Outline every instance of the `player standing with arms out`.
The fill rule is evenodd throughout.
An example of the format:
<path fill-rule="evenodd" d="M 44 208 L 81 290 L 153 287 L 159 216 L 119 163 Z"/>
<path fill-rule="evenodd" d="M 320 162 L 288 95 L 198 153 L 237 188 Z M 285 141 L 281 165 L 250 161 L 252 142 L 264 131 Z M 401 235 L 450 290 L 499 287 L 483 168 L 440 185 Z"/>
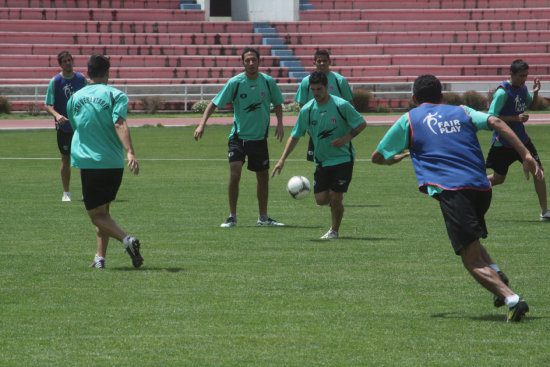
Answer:
<path fill-rule="evenodd" d="M 122 92 L 107 85 L 109 78 L 110 61 L 104 56 L 95 54 L 88 61 L 88 75 L 91 80 L 90 84 L 73 95 L 68 102 L 68 116 L 75 132 L 72 142 L 71 153 L 71 165 L 81 170 L 81 176 L 83 199 L 87 212 L 96 229 L 97 245 L 97 252 L 91 267 L 104 268 L 107 248 L 111 237 L 122 242 L 131 258 L 134 267 L 139 267 L 144 262 L 139 250 L 141 244 L 139 240 L 126 234 L 110 216 L 110 203 L 115 199 L 122 180 L 125 163 L 123 150 L 127 151 L 128 166 L 136 176 L 139 172 L 139 165 L 135 156 L 129 129 L 126 120 L 128 97 Z"/>
<path fill-rule="evenodd" d="M 328 84 L 328 93 L 335 96 L 342 98 L 348 102 L 352 102 L 353 94 L 351 89 L 346 79 L 341 75 L 330 70 L 331 61 L 329 52 L 326 50 L 317 50 L 314 55 L 314 64 L 317 70 L 322 72 L 327 76 Z M 309 86 L 309 80 L 310 76 L 306 76 L 301 82 L 301 83 L 295 97 L 295 101 L 299 104 L 300 109 L 308 102 L 313 99 L 313 95 Z M 314 146 L 313 140 L 310 136 L 308 147 L 307 155 L 306 159 L 313 162 Z"/>
<path fill-rule="evenodd" d="M 220 227 L 232 227 L 237 225 L 237 205 L 241 175 L 246 156 L 248 156 L 248 170 L 255 172 L 257 180 L 257 195 L 259 211 L 257 226 L 282 226 L 285 225 L 269 217 L 267 209 L 268 205 L 269 179 L 269 157 L 267 139 L 269 131 L 270 115 L 270 104 L 274 104 L 277 123 L 274 136 L 281 142 L 284 135 L 282 106 L 284 99 L 279 88 L 273 78 L 266 74 L 259 72 L 260 59 L 259 52 L 252 48 L 246 48 L 241 55 L 242 61 L 245 71 L 230 79 L 223 88 L 207 107 L 201 120 L 194 133 L 195 140 L 202 138 L 207 120 L 217 107 L 222 107 L 232 101 L 234 109 L 234 124 L 229 136 L 228 151 L 230 174 L 228 189 L 230 215 Z"/>
<path fill-rule="evenodd" d="M 45 102 L 45 108 L 48 113 L 54 117 L 56 124 L 58 148 L 61 154 L 61 161 L 60 174 L 64 193 L 62 197 L 62 201 L 71 201 L 70 186 L 71 169 L 70 162 L 70 154 L 71 142 L 73 135 L 73 130 L 67 116 L 67 102 L 72 95 L 74 93 L 87 85 L 87 81 L 84 75 L 78 72 L 74 72 L 74 60 L 72 55 L 67 51 L 62 51 L 57 56 L 58 63 L 63 70 L 51 79 L 47 91 Z"/>
<path fill-rule="evenodd" d="M 500 119 L 464 106 L 440 105 L 442 98 L 440 81 L 434 75 L 422 75 L 415 80 L 413 87 L 413 100 L 418 106 L 402 116 L 387 132 L 372 155 L 372 163 L 391 165 L 400 161 L 410 153 L 400 153 L 409 148 L 420 191 L 429 195 L 439 201 L 449 237 L 455 253 L 461 257 L 464 265 L 477 282 L 491 292 L 509 308 L 506 321 L 520 321 L 529 309 L 527 303 L 511 290 L 498 274 L 500 270 L 494 263 L 479 239 L 487 237 L 487 230 L 484 216 L 490 205 L 491 199 L 491 184 L 487 176 L 482 152 L 476 133 L 479 129 L 494 130 L 507 139 L 522 158 L 525 175 L 529 179 L 529 171 L 540 180 L 544 174 L 539 168 L 536 161 L 510 128 Z"/>
<path fill-rule="evenodd" d="M 322 72 L 317 70 L 310 73 L 309 86 L 314 98 L 302 108 L 295 126 L 287 142 L 281 157 L 272 172 L 271 177 L 282 171 L 285 161 L 297 144 L 300 138 L 308 132 L 314 141 L 315 147 L 314 160 L 316 164 L 316 169 L 314 175 L 314 192 L 317 205 L 330 205 L 332 222 L 331 229 L 320 239 L 338 239 L 340 225 L 344 214 L 343 195 L 347 190 L 351 181 L 355 156 L 355 151 L 351 140 L 366 128 L 366 123 L 364 119 L 354 108 L 350 103 L 338 97 L 329 95 L 327 76 Z"/>
<path fill-rule="evenodd" d="M 544 170 L 536 149 L 525 129 L 524 123 L 528 121 L 530 115 L 523 113 L 537 98 L 541 87 L 540 80 L 535 78 L 533 88 L 533 97 L 529 93 L 525 84 L 529 71 L 529 65 L 521 59 L 513 60 L 510 69 L 510 79 L 501 83 L 495 92 L 488 113 L 499 118 L 507 123 L 536 160 L 541 170 Z M 492 138 L 491 147 L 486 162 L 487 167 L 493 169 L 494 173 L 488 176 L 493 186 L 504 183 L 510 165 L 517 161 L 521 161 L 521 157 L 512 147 L 510 143 L 495 131 Z M 547 189 L 545 180 L 534 177 L 534 185 L 541 209 L 540 220 L 545 221 L 550 221 L 550 212 L 547 205 Z"/>

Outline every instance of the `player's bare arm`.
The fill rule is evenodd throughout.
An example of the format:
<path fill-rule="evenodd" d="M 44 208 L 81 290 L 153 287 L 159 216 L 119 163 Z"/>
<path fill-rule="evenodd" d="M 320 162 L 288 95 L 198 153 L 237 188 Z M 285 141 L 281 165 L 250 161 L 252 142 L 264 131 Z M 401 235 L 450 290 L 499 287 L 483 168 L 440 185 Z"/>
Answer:
<path fill-rule="evenodd" d="M 135 155 L 131 139 L 129 128 L 125 119 L 120 116 L 115 125 L 116 131 L 119 138 L 123 146 L 127 153 L 128 164 L 127 164 L 130 169 L 135 175 L 139 175 L 139 165 Z"/>
<path fill-rule="evenodd" d="M 339 148 L 340 148 L 346 144 L 350 141 L 365 129 L 367 125 L 366 122 L 365 122 L 355 128 L 352 128 L 349 133 L 342 137 L 335 139 L 332 140 L 331 143 L 334 147 Z"/>
<path fill-rule="evenodd" d="M 54 109 L 53 105 L 46 105 L 44 106 L 47 112 L 54 117 L 59 125 L 62 125 L 68 122 L 69 122 L 68 118 L 60 114 Z"/>
<path fill-rule="evenodd" d="M 293 151 L 299 140 L 299 138 L 295 138 L 291 136 L 288 139 L 281 157 L 273 169 L 271 174 L 271 178 L 275 177 L 275 173 L 280 174 L 283 168 L 286 159 L 292 151 Z"/>
<path fill-rule="evenodd" d="M 212 102 L 210 102 L 205 111 L 201 120 L 201 121 L 198 126 L 194 132 L 194 138 L 197 142 L 200 137 L 201 139 L 204 132 L 204 129 L 208 119 L 215 110 L 218 107 Z"/>
<path fill-rule="evenodd" d="M 376 149 L 372 154 L 371 158 L 371 162 L 375 164 L 386 165 L 392 165 L 401 161 L 405 158 L 411 155 L 410 154 L 409 152 L 408 152 L 397 154 L 392 157 L 389 159 L 385 159 L 383 155 L 379 152 Z"/>
<path fill-rule="evenodd" d="M 279 106 L 275 106 L 275 112 L 277 120 L 277 124 L 275 132 L 275 137 L 281 142 L 282 142 L 284 135 L 283 116 L 283 112 L 282 105 L 277 105 Z"/>

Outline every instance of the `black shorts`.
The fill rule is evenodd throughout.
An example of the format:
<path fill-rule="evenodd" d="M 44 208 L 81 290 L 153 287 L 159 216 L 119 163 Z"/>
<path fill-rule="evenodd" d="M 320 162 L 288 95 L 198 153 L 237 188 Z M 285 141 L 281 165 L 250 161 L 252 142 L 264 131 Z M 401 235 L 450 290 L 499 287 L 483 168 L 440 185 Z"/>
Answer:
<path fill-rule="evenodd" d="M 70 155 L 72 138 L 74 134 L 74 132 L 65 132 L 59 129 L 57 131 L 57 142 L 59 150 L 62 155 Z"/>
<path fill-rule="evenodd" d="M 249 171 L 260 172 L 269 169 L 269 157 L 267 141 L 266 139 L 255 141 L 233 138 L 228 141 L 228 156 L 229 162 L 245 162 L 245 157 L 248 156 L 248 163 L 247 167 Z"/>
<path fill-rule="evenodd" d="M 441 193 L 434 196 L 439 202 L 451 243 L 456 254 L 460 255 L 461 250 L 480 238 L 486 238 L 488 233 L 484 216 L 489 208 L 492 196 L 492 190 L 482 191 L 465 189 L 463 190 L 446 190 Z"/>
<path fill-rule="evenodd" d="M 516 161 L 522 162 L 520 155 L 512 148 L 501 146 L 496 147 L 492 145 L 489 152 L 487 157 L 486 164 L 487 168 L 492 168 L 498 175 L 506 176 L 508 171 L 509 166 Z M 536 149 L 530 139 L 525 145 L 525 146 L 541 168 L 542 168 L 542 165 Z"/>
<path fill-rule="evenodd" d="M 86 209 L 91 210 L 100 206 L 111 202 L 115 200 L 119 188 L 121 184 L 124 168 L 116 168 L 114 169 L 81 169 L 81 178 L 83 199 Z"/>
<path fill-rule="evenodd" d="M 329 190 L 329 189 L 335 192 L 347 192 L 352 177 L 354 162 L 348 162 L 332 166 L 321 167 L 323 166 L 317 166 L 314 175 L 314 193 L 317 193 Z"/>

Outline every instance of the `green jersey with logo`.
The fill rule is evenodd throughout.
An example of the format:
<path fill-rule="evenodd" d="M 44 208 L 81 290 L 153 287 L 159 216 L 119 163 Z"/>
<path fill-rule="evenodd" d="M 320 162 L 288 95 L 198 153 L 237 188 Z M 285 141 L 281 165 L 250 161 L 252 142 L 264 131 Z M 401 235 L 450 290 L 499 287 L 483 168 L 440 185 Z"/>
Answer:
<path fill-rule="evenodd" d="M 267 138 L 269 130 L 270 114 L 270 105 L 278 106 L 284 103 L 284 99 L 280 90 L 273 78 L 268 75 L 260 72 L 255 80 L 251 80 L 246 77 L 245 73 L 242 73 L 229 80 L 218 94 L 212 101 L 216 106 L 220 108 L 233 101 L 234 113 L 234 126 L 228 138 L 237 137 L 244 140 L 262 140 Z"/>
<path fill-rule="evenodd" d="M 126 119 L 128 103 L 128 97 L 122 92 L 110 86 L 103 84 L 92 84 L 81 89 L 72 95 L 67 104 L 68 117 L 74 132 L 71 148 L 71 165 L 77 168 L 86 169 L 99 169 L 124 168 L 125 164 L 124 157 L 124 149 L 116 132 L 115 123 L 120 118 Z"/>
<path fill-rule="evenodd" d="M 330 71 L 327 76 L 328 84 L 328 90 L 329 94 L 343 98 L 347 101 L 351 101 L 353 98 L 353 94 L 349 85 L 346 79 L 341 75 L 337 73 Z M 295 97 L 295 101 L 300 104 L 305 105 L 309 101 L 313 99 L 313 95 L 309 86 L 309 80 L 310 76 L 308 74 L 302 81 Z"/>
<path fill-rule="evenodd" d="M 303 137 L 307 130 L 314 141 L 315 148 L 314 155 L 315 162 L 319 165 L 326 166 L 330 166 L 344 163 L 354 161 L 355 157 L 355 151 L 351 141 L 346 144 L 341 148 L 337 148 L 332 145 L 332 140 L 342 137 L 348 134 L 352 128 L 359 126 L 365 122 L 364 118 L 355 109 L 350 103 L 341 98 L 334 96 L 330 96 L 328 102 L 320 107 L 314 99 L 308 102 L 301 110 L 296 124 L 291 134 L 292 137 L 297 138 Z"/>

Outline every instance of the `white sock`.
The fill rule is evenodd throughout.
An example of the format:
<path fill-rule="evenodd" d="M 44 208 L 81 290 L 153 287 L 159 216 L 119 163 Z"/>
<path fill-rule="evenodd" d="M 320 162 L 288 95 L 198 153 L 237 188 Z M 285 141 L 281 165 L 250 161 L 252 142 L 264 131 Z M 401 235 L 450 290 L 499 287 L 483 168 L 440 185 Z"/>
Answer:
<path fill-rule="evenodd" d="M 516 294 L 514 294 L 514 295 L 506 297 L 504 301 L 507 307 L 511 308 L 515 306 L 519 301 L 520 297 Z"/>
<path fill-rule="evenodd" d="M 489 267 L 496 271 L 498 273 L 500 270 L 500 268 L 495 264 L 490 264 Z"/>
<path fill-rule="evenodd" d="M 124 246 L 128 247 L 130 243 L 131 236 L 127 235 L 123 240 L 122 242 Z"/>

